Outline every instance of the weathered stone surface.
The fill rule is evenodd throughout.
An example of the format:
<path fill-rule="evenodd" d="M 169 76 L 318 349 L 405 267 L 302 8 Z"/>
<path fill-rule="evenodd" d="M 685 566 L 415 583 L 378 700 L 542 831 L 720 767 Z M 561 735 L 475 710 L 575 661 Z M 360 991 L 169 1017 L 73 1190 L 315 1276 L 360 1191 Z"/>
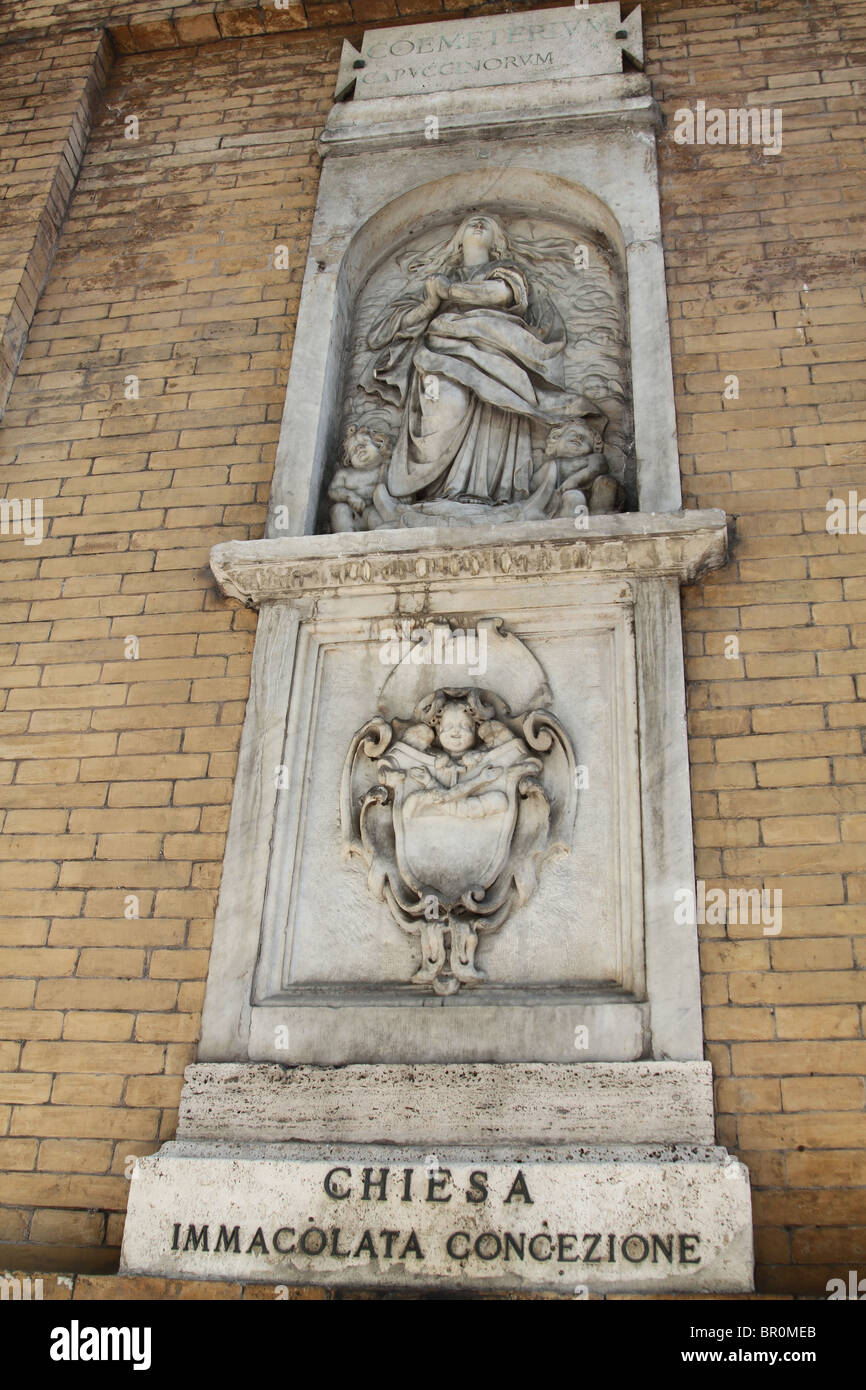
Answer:
<path fill-rule="evenodd" d="M 410 526 L 459 526 L 608 513 L 635 508 L 634 449 L 623 271 L 617 257 L 605 254 L 605 242 L 544 215 L 515 219 L 477 210 L 443 227 L 426 229 L 383 260 L 355 302 L 355 322 L 342 390 L 342 421 L 328 490 L 330 531 L 346 532 Z"/>
<path fill-rule="evenodd" d="M 695 925 L 675 920 L 676 889 L 693 880 L 688 798 L 666 810 L 666 785 L 685 787 L 685 719 L 676 606 L 680 573 L 718 562 L 725 550 L 723 517 L 619 516 L 590 541 L 568 537 L 561 521 L 518 525 L 515 540 L 459 534 L 458 546 L 438 536 L 417 552 L 409 532 L 290 539 L 222 549 L 213 563 L 227 587 L 260 599 L 288 596 L 291 603 L 266 602 L 260 624 L 205 1007 L 200 1059 L 301 1063 L 503 1061 L 627 1061 L 649 1056 L 694 1060 L 702 1056 Z M 581 774 L 575 833 L 557 837 L 567 852 L 543 864 L 536 890 L 479 952 L 489 980 L 452 999 L 430 998 L 409 982 L 418 967 L 417 951 L 342 853 L 339 829 L 343 811 L 377 780 L 373 763 L 356 787 L 346 790 L 343 763 L 361 722 L 375 715 L 408 720 L 418 700 L 445 686 L 495 690 L 520 711 L 533 688 L 567 732 Z M 386 632 L 446 622 L 456 612 L 463 628 L 503 632 L 508 653 L 524 651 L 534 673 L 513 689 L 516 661 L 498 662 L 491 642 L 487 669 L 430 662 L 389 665 Z M 653 907 L 645 944 L 654 979 L 647 993 L 642 912 Z M 568 790 L 550 783 L 550 794 L 562 806 Z M 637 796 L 644 798 L 643 844 Z M 406 689 L 393 693 L 398 673 Z"/>
<path fill-rule="evenodd" d="M 751 1290 L 752 1235 L 747 1171 L 721 1148 L 679 1147 L 440 1149 L 290 1145 L 236 1145 L 173 1142 L 137 1164 L 132 1180 L 121 1270 L 131 1273 L 308 1284 L 314 1280 L 341 1286 L 540 1288 L 585 1294 L 595 1291 L 644 1292 L 659 1289 L 730 1292 Z"/>
<path fill-rule="evenodd" d="M 674 511 L 681 505 L 655 165 L 655 132 L 659 115 L 642 78 L 600 77 L 528 84 L 517 103 L 508 87 L 337 103 L 321 142 L 325 157 L 299 315 L 298 340 L 304 349 L 294 354 L 275 469 L 268 534 L 302 534 L 322 524 L 319 501 L 346 437 L 339 424 L 347 382 L 345 366 L 368 285 L 380 266 L 439 236 L 450 236 L 469 214 L 500 218 L 514 231 L 544 225 L 543 237 L 557 236 L 591 252 L 588 263 L 610 268 L 622 308 L 622 364 L 631 386 L 627 413 L 634 418 L 634 451 L 628 461 L 630 501 L 644 511 Z"/>
<path fill-rule="evenodd" d="M 385 903 L 411 951 L 402 980 L 443 997 L 483 986 L 491 978 L 476 957 L 479 946 L 493 938 L 534 893 L 547 860 L 569 849 L 577 810 L 576 759 L 570 738 L 550 707 L 553 697 L 541 666 L 526 647 L 496 619 L 480 619 L 470 635 L 443 622 L 422 626 L 415 643 L 388 629 L 382 653 L 394 664 L 379 693 L 378 705 L 351 737 L 341 778 L 340 815 L 343 856 L 364 872 L 371 899 Z M 512 961 L 511 970 L 501 962 L 492 979 L 527 978 L 526 962 Z M 551 956 L 538 974 L 557 968 L 557 957 Z M 453 668 L 462 662 L 470 684 Z"/>
<path fill-rule="evenodd" d="M 641 63 L 643 52 L 639 7 L 621 22 L 619 0 L 584 8 L 539 10 L 528 16 L 494 16 L 365 32 L 360 51 L 345 41 L 335 95 L 339 98 L 353 82 L 355 101 L 376 96 L 451 90 L 463 87 L 620 72 L 622 51 Z"/>
<path fill-rule="evenodd" d="M 251 1008 L 244 1053 L 251 1061 L 279 1060 L 339 1066 L 360 1062 L 406 1062 L 445 1063 L 459 1061 L 509 1063 L 515 1060 L 564 1063 L 579 1055 L 588 1060 L 633 1061 L 646 1056 L 650 1047 L 649 1005 L 610 991 L 595 1002 L 584 1002 L 576 990 L 563 991 L 564 1000 L 538 989 L 510 987 L 511 999 L 503 999 L 504 990 L 479 990 L 452 998 L 421 996 L 407 998 L 392 988 L 390 1000 L 377 1005 L 375 992 L 350 985 L 342 994 L 322 992 L 319 1001 L 286 991 L 284 1001 Z M 228 1000 L 208 1013 L 209 1036 L 199 1047 L 199 1057 L 214 1061 L 211 1039 L 220 1027 L 232 1024 Z M 693 1020 L 686 1011 L 671 1033 L 683 1051 L 695 1046 Z"/>
<path fill-rule="evenodd" d="M 537 81 L 522 91 L 519 105 L 508 85 L 427 93 L 420 97 L 379 96 L 361 103 L 337 103 L 330 111 L 318 145 L 325 154 L 371 153 L 403 146 L 420 150 L 430 143 L 425 137 L 425 117 L 435 116 L 440 141 L 472 133 L 480 140 L 540 136 L 587 133 L 594 128 L 610 132 L 626 123 L 652 131 L 661 126 L 661 111 L 652 97 L 650 81 L 640 74 L 630 73 L 617 76 L 594 77 L 591 82 L 577 78 Z"/>
<path fill-rule="evenodd" d="M 188 1140 L 215 1140 L 230 1136 L 236 1140 L 325 1142 L 337 1136 L 346 1143 L 443 1144 L 460 1135 L 462 1143 L 713 1143 L 712 1073 L 707 1062 L 583 1063 L 571 1064 L 471 1064 L 285 1067 L 273 1064 L 195 1064 L 186 1069 L 177 1138 Z"/>
<path fill-rule="evenodd" d="M 440 551 L 440 575 L 319 591 L 314 607 L 295 626 L 287 604 L 268 605 L 260 625 L 248 721 L 250 741 L 242 756 L 235 799 L 250 797 L 249 811 L 232 819 L 200 1053 L 205 1060 L 249 1059 L 285 1062 L 538 1061 L 631 1060 L 653 1054 L 643 982 L 641 859 L 637 794 L 639 762 L 630 584 L 579 573 L 534 578 L 501 570 L 494 590 L 488 577 L 448 574 L 453 552 Z M 538 887 L 481 949 L 478 963 L 489 975 L 464 996 L 433 998 L 410 978 L 418 968 L 417 950 L 343 853 L 340 806 L 356 804 L 355 792 L 345 788 L 344 763 L 360 720 L 381 711 L 405 719 L 425 693 L 455 685 L 497 690 L 519 710 L 531 687 L 564 727 L 585 775 L 545 780 L 560 807 L 579 786 L 577 824 L 557 831 L 556 853 L 540 866 Z M 484 673 L 464 665 L 391 664 L 384 637 L 396 611 L 419 612 L 418 625 L 461 609 L 466 626 L 483 631 L 491 600 L 497 605 Z M 698 1057 L 699 1042 L 684 1001 L 670 1038 L 658 1046 L 667 1057 Z M 671 918 L 669 941 L 681 934 L 683 961 L 693 949 Z M 515 683 L 519 652 L 535 674 Z M 376 779 L 372 764 L 357 791 Z M 690 864 L 677 870 L 689 881 Z"/>
<path fill-rule="evenodd" d="M 725 563 L 727 532 L 724 512 L 711 510 L 659 515 L 625 514 L 579 518 L 579 529 L 571 519 L 514 523 L 504 530 L 490 523 L 438 532 L 434 528 L 222 543 L 212 549 L 209 563 L 223 592 L 254 607 L 274 599 L 338 587 L 362 586 L 368 590 L 400 581 L 448 582 L 464 576 L 467 582 L 482 576 L 557 576 L 595 571 L 675 576 L 684 584 Z"/>

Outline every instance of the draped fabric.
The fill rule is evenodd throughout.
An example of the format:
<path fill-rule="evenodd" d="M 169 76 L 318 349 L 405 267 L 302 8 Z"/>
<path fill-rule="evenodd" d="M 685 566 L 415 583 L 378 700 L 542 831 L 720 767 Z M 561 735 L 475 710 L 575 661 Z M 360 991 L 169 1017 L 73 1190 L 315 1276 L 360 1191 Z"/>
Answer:
<path fill-rule="evenodd" d="M 403 297 L 374 323 L 367 340 L 377 354 L 361 381 L 365 389 L 402 408 L 400 429 L 387 474 L 387 490 L 394 498 L 446 498 L 500 503 L 529 496 L 532 470 L 531 421 L 550 422 L 551 400 L 564 391 L 565 326 L 548 296 L 531 285 L 525 271 L 513 261 L 499 261 L 448 272 L 451 283 L 505 282 L 511 293 L 511 303 L 504 309 L 439 307 L 424 323 L 406 323 L 422 301 L 424 293 Z M 425 392 L 424 380 L 431 375 L 436 378 L 435 392 Z"/>

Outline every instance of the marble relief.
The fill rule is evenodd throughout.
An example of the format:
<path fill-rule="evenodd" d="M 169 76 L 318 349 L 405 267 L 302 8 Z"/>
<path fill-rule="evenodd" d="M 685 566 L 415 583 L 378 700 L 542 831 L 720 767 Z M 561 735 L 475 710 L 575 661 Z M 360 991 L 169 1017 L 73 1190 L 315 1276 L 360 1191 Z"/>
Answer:
<path fill-rule="evenodd" d="M 434 240 L 389 263 L 373 277 L 359 304 L 340 450 L 328 491 L 330 530 L 355 531 L 402 526 L 467 524 L 475 520 L 528 520 L 621 510 L 628 502 L 631 444 L 622 314 L 615 273 L 600 251 L 523 219 L 518 230 L 489 213 L 477 212 Z"/>
<path fill-rule="evenodd" d="M 367 867 L 367 886 L 374 899 L 385 903 L 398 927 L 418 941 L 421 962 L 411 981 L 448 996 L 464 985 L 477 986 L 488 978 L 475 959 L 479 936 L 497 931 L 534 893 L 542 866 L 552 853 L 567 852 L 576 809 L 575 756 L 568 734 L 549 708 L 550 690 L 542 679 L 528 709 L 513 709 L 502 693 L 475 685 L 434 687 L 417 700 L 407 717 L 372 716 L 352 737 L 342 776 L 340 813 L 345 857 L 359 857 Z M 526 648 L 496 620 L 484 620 L 481 631 L 491 639 L 495 666 L 502 668 L 516 654 L 518 667 L 540 670 Z"/>

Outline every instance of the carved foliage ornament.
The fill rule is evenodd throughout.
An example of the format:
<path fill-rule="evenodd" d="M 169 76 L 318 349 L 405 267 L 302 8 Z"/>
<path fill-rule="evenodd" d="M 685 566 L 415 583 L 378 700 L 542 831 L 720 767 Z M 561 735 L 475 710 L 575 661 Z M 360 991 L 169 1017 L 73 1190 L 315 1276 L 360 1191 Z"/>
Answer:
<path fill-rule="evenodd" d="M 411 719 L 372 717 L 353 737 L 345 763 L 341 791 L 341 818 L 345 854 L 360 857 L 367 867 L 369 892 L 387 905 L 397 926 L 419 941 L 421 962 L 411 981 L 445 996 L 487 979 L 474 960 L 480 934 L 493 933 L 534 894 L 541 865 L 552 852 L 568 848 L 557 841 L 558 832 L 568 835 L 575 813 L 575 758 L 568 736 L 554 715 L 542 707 L 511 714 L 505 701 L 491 690 L 441 686 L 417 701 Z"/>

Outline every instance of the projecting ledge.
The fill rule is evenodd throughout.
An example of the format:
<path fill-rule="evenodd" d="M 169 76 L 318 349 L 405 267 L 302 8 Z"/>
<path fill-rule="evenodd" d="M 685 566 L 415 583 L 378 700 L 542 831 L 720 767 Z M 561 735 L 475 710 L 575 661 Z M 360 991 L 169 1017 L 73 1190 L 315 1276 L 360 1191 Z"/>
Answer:
<path fill-rule="evenodd" d="M 199 1063 L 186 1068 L 177 1135 L 180 1139 L 279 1142 L 325 1142 L 336 1137 L 346 1142 L 443 1144 L 459 1135 L 462 1143 L 714 1143 L 711 1066 L 706 1062 L 641 1061 L 632 1063 L 394 1064 L 337 1067 Z"/>
<path fill-rule="evenodd" d="M 514 86 L 486 86 L 337 103 L 330 112 L 318 146 L 324 156 L 400 146 L 429 146 L 429 118 L 436 117 L 436 140 L 511 138 L 569 133 L 579 130 L 632 127 L 652 130 L 661 126 L 661 116 L 645 75 L 632 73 L 535 82 L 521 86 L 520 104 L 515 103 Z"/>
<path fill-rule="evenodd" d="M 253 607 L 281 598 L 338 589 L 389 587 L 398 582 L 511 577 L 563 578 L 588 572 L 655 577 L 675 577 L 685 584 L 726 563 L 727 533 L 725 513 L 716 509 L 673 513 L 630 513 L 471 527 L 417 528 L 220 543 L 211 550 L 210 566 L 223 592 Z"/>

